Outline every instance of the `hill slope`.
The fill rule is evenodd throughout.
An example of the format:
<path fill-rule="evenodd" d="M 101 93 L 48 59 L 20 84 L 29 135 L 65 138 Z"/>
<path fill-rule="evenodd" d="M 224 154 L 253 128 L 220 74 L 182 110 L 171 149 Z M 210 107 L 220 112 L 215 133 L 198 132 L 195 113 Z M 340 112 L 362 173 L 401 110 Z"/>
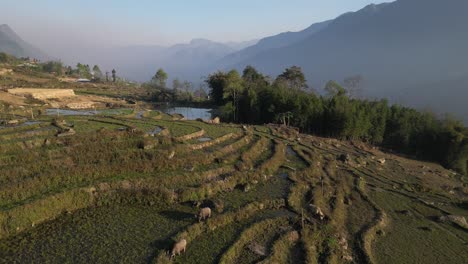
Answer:
<path fill-rule="evenodd" d="M 48 56 L 37 48 L 21 39 L 8 25 L 4 24 L 0 26 L 0 52 L 4 52 L 17 57 L 26 57 L 35 58 L 41 60 L 45 60 L 50 58 Z"/>
<path fill-rule="evenodd" d="M 360 142 L 347 142 L 304 135 L 284 127 L 270 126 L 247 126 L 227 124 L 212 125 L 196 121 L 174 121 L 172 116 L 157 112 L 142 112 L 138 110 L 127 116 L 106 114 L 92 116 L 63 116 L 64 122 L 54 121 L 55 116 L 40 116 L 41 122 L 17 128 L 0 129 L 1 150 L 0 198 L 0 259 L 8 263 L 20 262 L 55 263 L 71 262 L 180 263 L 300 263 L 308 261 L 314 263 L 412 263 L 416 259 L 422 263 L 463 263 L 468 257 L 466 246 L 468 235 L 466 222 L 468 189 L 461 176 L 434 164 L 416 161 L 386 153 Z M 187 250 L 170 262 L 166 253 L 182 237 L 188 241 Z M 200 223 L 193 216 L 200 210 L 197 206 L 212 208 L 211 218 Z M 69 128 L 70 123 L 77 132 L 64 138 L 55 135 Z M 154 137 L 146 135 L 156 127 L 162 132 Z"/>
<path fill-rule="evenodd" d="M 417 95 L 426 92 L 424 88 L 416 89 L 426 83 L 435 83 L 444 80 L 457 80 L 468 73 L 468 64 L 461 54 L 465 53 L 468 42 L 465 25 L 468 24 L 468 2 L 463 0 L 440 1 L 436 0 L 401 0 L 391 3 L 376 5 L 370 5 L 360 11 L 343 15 L 337 18 L 320 31 L 303 40 L 289 46 L 266 50 L 232 66 L 240 70 L 247 65 L 252 65 L 264 72 L 274 76 L 278 74 L 286 67 L 293 65 L 300 65 L 315 88 L 322 87 L 327 80 L 334 79 L 340 81 L 349 75 L 362 74 L 366 80 L 365 95 L 373 97 L 389 97 L 398 102 L 402 97 L 409 105 L 437 105 L 438 99 L 434 97 L 426 97 L 422 103 Z M 468 88 L 461 92 L 444 85 L 440 88 L 450 98 L 468 97 Z M 461 105 L 445 104 L 438 108 L 448 112 L 456 112 L 461 117 L 468 117 L 468 108 L 460 112 Z"/>
<path fill-rule="evenodd" d="M 261 39 L 257 44 L 251 46 L 234 53 L 228 55 L 216 63 L 216 68 L 227 68 L 233 65 L 267 50 L 285 47 L 305 39 L 322 30 L 328 26 L 331 20 L 326 21 L 314 24 L 309 27 L 308 28 L 298 32 L 284 32 L 277 35 L 272 36 Z"/>

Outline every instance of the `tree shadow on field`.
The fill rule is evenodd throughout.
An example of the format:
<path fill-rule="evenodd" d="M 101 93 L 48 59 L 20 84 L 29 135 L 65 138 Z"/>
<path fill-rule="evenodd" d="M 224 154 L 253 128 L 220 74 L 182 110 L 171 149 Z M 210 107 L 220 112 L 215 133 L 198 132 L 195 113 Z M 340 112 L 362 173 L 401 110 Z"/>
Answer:
<path fill-rule="evenodd" d="M 183 212 L 179 211 L 162 211 L 160 214 L 165 217 L 174 220 L 182 220 L 194 218 L 194 214 L 192 213 Z"/>
<path fill-rule="evenodd" d="M 171 250 L 171 248 L 175 242 L 170 238 L 166 238 L 168 239 L 161 239 L 153 241 L 149 246 L 151 249 L 151 255 L 147 256 L 146 261 L 149 264 L 154 263 L 155 258 L 157 258 L 157 257 L 161 251 L 163 251 L 167 252 Z M 176 233 L 172 234 L 175 235 L 175 234 Z"/>

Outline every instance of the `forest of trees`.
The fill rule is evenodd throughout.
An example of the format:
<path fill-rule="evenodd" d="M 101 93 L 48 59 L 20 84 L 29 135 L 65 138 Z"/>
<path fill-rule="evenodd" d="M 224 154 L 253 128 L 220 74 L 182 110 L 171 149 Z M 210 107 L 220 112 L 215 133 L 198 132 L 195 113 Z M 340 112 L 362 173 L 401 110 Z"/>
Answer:
<path fill-rule="evenodd" d="M 235 70 L 228 72 L 217 72 L 209 76 L 206 81 L 210 89 L 210 96 L 213 104 L 221 107 L 224 121 L 228 121 L 252 124 L 279 123 L 300 128 L 302 132 L 348 140 L 360 140 L 412 155 L 420 158 L 439 162 L 445 166 L 466 175 L 468 164 L 468 130 L 461 122 L 449 117 L 439 120 L 434 114 L 426 112 L 420 112 L 413 109 L 397 105 L 390 105 L 386 100 L 374 101 L 356 99 L 348 94 L 348 90 L 335 81 L 328 82 L 325 88 L 327 94 L 322 96 L 308 90 L 304 75 L 299 67 L 292 67 L 286 70 L 274 80 L 258 72 L 255 68 L 247 66 L 242 75 Z M 356 89 L 356 83 L 351 82 L 351 88 Z"/>

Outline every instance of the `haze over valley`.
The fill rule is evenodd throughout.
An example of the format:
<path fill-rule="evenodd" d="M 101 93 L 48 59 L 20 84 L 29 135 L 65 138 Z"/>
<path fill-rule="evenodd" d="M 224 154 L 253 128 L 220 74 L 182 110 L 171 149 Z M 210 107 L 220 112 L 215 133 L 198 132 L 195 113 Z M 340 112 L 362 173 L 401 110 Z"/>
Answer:
<path fill-rule="evenodd" d="M 189 80 L 197 85 L 203 82 L 207 75 L 217 70 L 243 69 L 246 65 L 252 65 L 264 73 L 273 76 L 279 75 L 284 68 L 294 65 L 302 67 L 310 86 L 320 93 L 328 79 L 341 81 L 347 77 L 358 75 L 363 77 L 359 96 L 370 98 L 388 98 L 393 102 L 433 111 L 440 114 L 451 113 L 468 123 L 468 113 L 464 100 L 468 95 L 466 87 L 468 76 L 468 65 L 461 55 L 467 48 L 468 38 L 464 25 L 468 22 L 466 14 L 468 3 L 462 0 L 451 0 L 447 2 L 436 0 L 401 0 L 396 2 L 369 5 L 360 10 L 343 14 L 333 19 L 322 22 L 318 21 L 306 29 L 296 32 L 285 32 L 275 35 L 242 42 L 217 42 L 204 39 L 195 39 L 187 43 L 169 46 L 149 45 L 130 45 L 123 47 L 116 47 L 111 43 L 94 48 L 76 46 L 65 53 L 56 54 L 52 51 L 48 56 L 60 59 L 71 66 L 79 62 L 90 64 L 100 64 L 106 69 L 116 68 L 124 78 L 137 81 L 148 81 L 154 75 L 155 69 L 163 67 L 172 79 Z M 16 54 L 33 55 L 39 58 L 46 58 L 44 53 L 10 33 L 11 29 L 3 26 L 3 42 L 0 50 L 11 51 L 15 48 L 8 44 L 18 42 Z M 12 39 L 6 39 L 9 35 Z"/>
<path fill-rule="evenodd" d="M 361 264 L 466 263 L 468 239 L 468 11 L 468 0 L 285 0 L 114 1 L 3 0 L 0 10 L 0 263 L 22 263 L 285 264 L 357 263 Z"/>

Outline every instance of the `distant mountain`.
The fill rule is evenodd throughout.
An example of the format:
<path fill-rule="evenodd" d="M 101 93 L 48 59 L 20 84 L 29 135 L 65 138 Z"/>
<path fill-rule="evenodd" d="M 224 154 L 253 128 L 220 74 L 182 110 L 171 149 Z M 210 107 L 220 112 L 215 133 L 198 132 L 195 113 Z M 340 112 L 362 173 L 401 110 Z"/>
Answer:
<path fill-rule="evenodd" d="M 260 41 L 257 39 L 252 40 L 239 42 L 226 42 L 222 44 L 224 44 L 232 48 L 237 51 L 244 49 L 257 44 Z"/>
<path fill-rule="evenodd" d="M 4 24 L 0 26 L 0 52 L 4 52 L 17 57 L 27 57 L 34 58 L 42 60 L 46 60 L 50 58 L 43 52 L 37 48 L 26 42 L 22 39 L 8 26 L 8 25 Z"/>
<path fill-rule="evenodd" d="M 292 44 L 296 43 L 306 38 L 311 36 L 327 27 L 331 20 L 326 21 L 314 24 L 307 28 L 301 31 L 297 32 L 286 32 L 276 35 L 264 38 L 258 41 L 258 43 L 241 50 L 228 55 L 222 59 L 218 63 L 217 61 L 216 67 L 221 68 L 226 68 L 258 54 L 265 51 L 273 49 L 285 47 Z"/>
<path fill-rule="evenodd" d="M 159 46 L 134 46 L 77 50 L 72 54 L 68 54 L 62 58 L 67 64 L 74 64 L 78 62 L 89 64 L 97 64 L 106 70 L 116 69 L 119 76 L 138 81 L 149 81 L 156 72 L 158 68 L 163 68 L 169 75 L 170 79 L 177 78 L 194 82 L 201 82 L 201 77 L 213 63 L 242 47 L 248 46 L 249 42 L 236 43 L 232 42 L 228 43 L 221 43 L 203 39 L 195 39 L 187 43 L 174 45 L 169 47 Z"/>
<path fill-rule="evenodd" d="M 468 75 L 468 62 L 465 55 L 468 51 L 468 36 L 466 26 L 468 22 L 468 0 L 399 0 L 394 2 L 377 5 L 370 5 L 356 12 L 345 14 L 328 23 L 318 31 L 290 45 L 274 48 L 258 49 L 250 56 L 228 66 L 223 63 L 218 67 L 242 69 L 248 65 L 252 65 L 262 72 L 275 76 L 285 68 L 294 65 L 302 67 L 308 79 L 315 88 L 323 87 L 325 82 L 332 79 L 340 81 L 349 75 L 361 74 L 365 80 L 364 92 L 367 97 L 388 97 L 394 102 L 401 102 L 411 106 L 425 106 L 441 112 L 452 112 L 465 119 L 468 114 L 465 100 L 457 100 L 461 98 L 468 98 L 468 87 L 465 82 L 457 82 L 457 80 L 466 80 L 463 76 Z M 441 102 L 432 92 L 435 88 L 445 98 Z M 255 47 L 260 47 L 261 42 L 236 54 L 244 54 Z M 220 61 L 228 61 L 232 54 Z"/>
<path fill-rule="evenodd" d="M 153 46 L 133 46 L 122 48 L 117 48 L 110 51 L 111 54 L 105 55 L 106 59 L 101 61 L 107 61 L 110 67 L 115 67 L 125 76 L 131 79 L 142 81 L 148 81 L 156 72 L 158 68 L 162 68 L 168 73 L 170 78 L 178 78 L 182 80 L 199 81 L 203 72 L 206 72 L 208 67 L 218 60 L 235 51 L 235 49 L 229 45 L 204 39 L 193 39 L 190 43 L 184 44 L 177 44 L 169 47 Z"/>

